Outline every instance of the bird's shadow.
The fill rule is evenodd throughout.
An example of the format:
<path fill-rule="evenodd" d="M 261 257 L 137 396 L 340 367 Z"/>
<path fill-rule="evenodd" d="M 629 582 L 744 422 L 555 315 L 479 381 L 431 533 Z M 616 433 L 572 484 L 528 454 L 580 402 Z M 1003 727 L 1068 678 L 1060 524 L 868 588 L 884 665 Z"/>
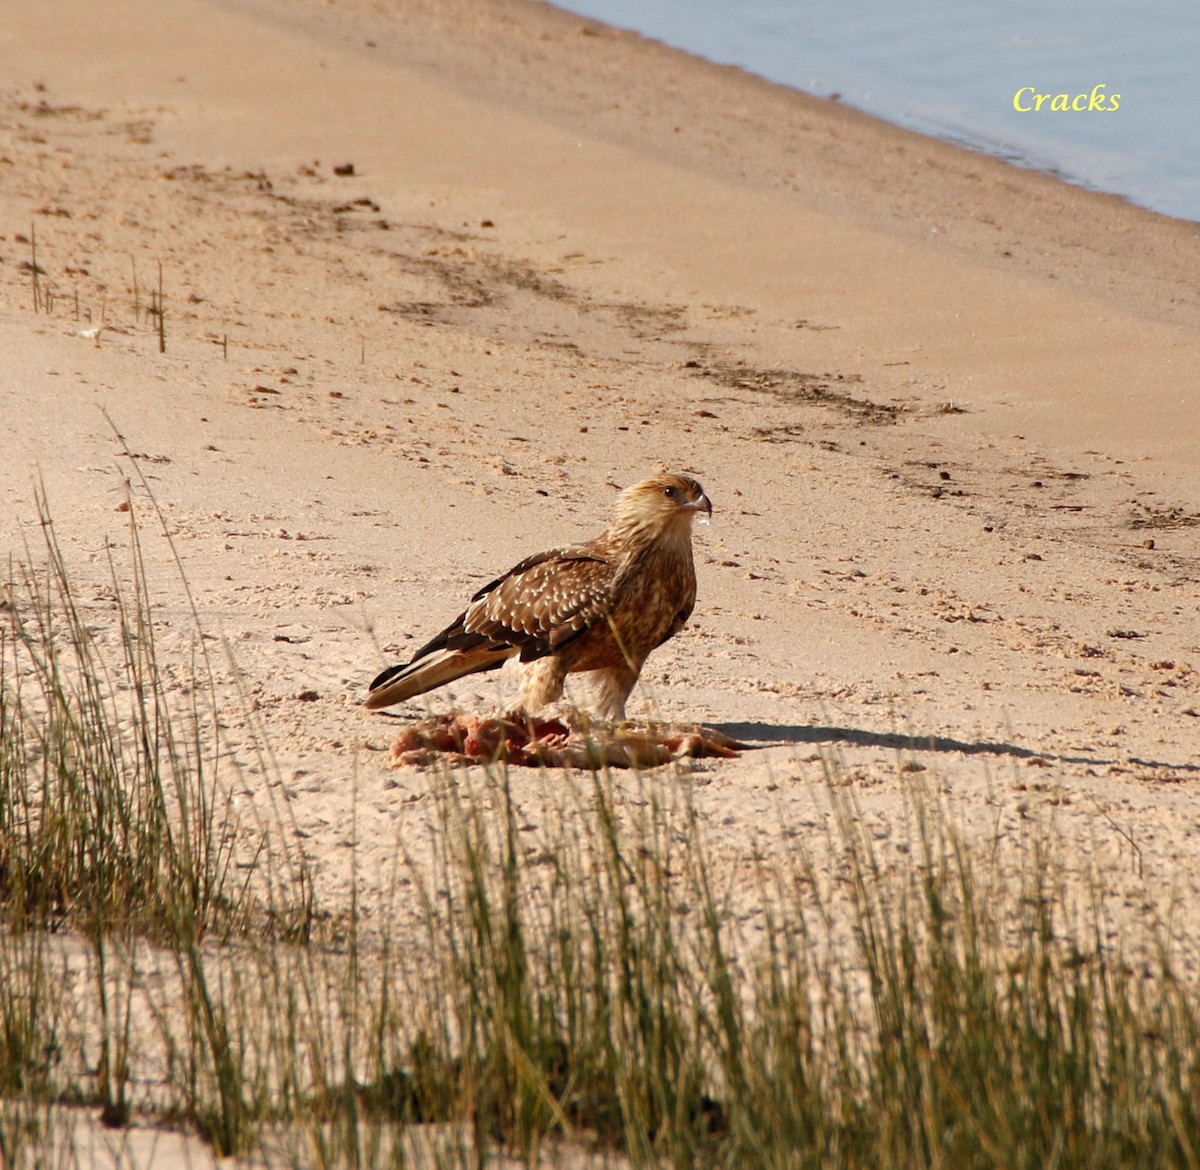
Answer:
<path fill-rule="evenodd" d="M 1086 754 L 1062 754 L 1029 748 L 1011 743 L 983 740 L 967 741 L 944 736 L 883 732 L 847 727 L 773 724 L 756 722 L 739 723 L 715 723 L 705 725 L 748 746 L 761 748 L 800 744 L 825 745 L 838 743 L 900 751 L 956 753 L 1089 766 L 1093 767 L 1134 766 L 1186 773 L 1200 774 L 1200 763 L 1174 763 L 1130 757 L 1119 759 Z"/>

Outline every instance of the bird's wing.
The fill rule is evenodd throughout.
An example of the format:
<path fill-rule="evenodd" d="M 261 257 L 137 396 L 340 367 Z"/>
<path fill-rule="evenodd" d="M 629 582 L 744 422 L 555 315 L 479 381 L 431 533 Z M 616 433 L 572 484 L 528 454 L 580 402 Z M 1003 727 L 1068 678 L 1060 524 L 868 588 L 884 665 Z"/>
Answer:
<path fill-rule="evenodd" d="M 495 669 L 517 652 L 525 662 L 553 653 L 610 611 L 614 570 L 600 543 L 553 550 L 530 557 L 478 591 L 464 613 L 414 654 L 410 663 L 386 669 L 372 682 L 366 706 L 373 710 L 408 699 L 468 674 Z"/>
<path fill-rule="evenodd" d="M 615 572 L 611 559 L 595 544 L 554 550 L 529 558 L 479 591 L 462 618 L 463 631 L 520 648 L 524 662 L 554 652 L 592 626 L 596 621 L 605 619 L 611 610 Z"/>

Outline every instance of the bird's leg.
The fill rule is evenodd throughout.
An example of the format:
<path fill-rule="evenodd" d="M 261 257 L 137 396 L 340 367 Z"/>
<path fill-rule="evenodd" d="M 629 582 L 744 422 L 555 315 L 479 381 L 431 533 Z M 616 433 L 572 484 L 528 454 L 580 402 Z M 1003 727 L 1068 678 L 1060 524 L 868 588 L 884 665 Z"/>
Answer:
<path fill-rule="evenodd" d="M 504 718 L 511 722 L 524 722 L 561 698 L 567 673 L 566 665 L 555 656 L 549 656 L 537 660 L 525 666 L 519 693 L 519 703 L 505 712 Z"/>
<path fill-rule="evenodd" d="M 621 666 L 595 671 L 595 696 L 594 709 L 601 718 L 616 722 L 624 722 L 626 718 L 625 711 L 625 704 L 639 677 L 640 670 L 627 664 Z"/>

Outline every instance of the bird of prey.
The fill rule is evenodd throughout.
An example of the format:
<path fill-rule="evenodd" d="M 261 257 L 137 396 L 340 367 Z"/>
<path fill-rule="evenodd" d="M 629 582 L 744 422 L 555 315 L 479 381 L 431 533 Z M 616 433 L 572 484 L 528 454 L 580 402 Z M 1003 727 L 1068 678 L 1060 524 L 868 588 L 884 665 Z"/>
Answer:
<path fill-rule="evenodd" d="M 463 613 L 415 654 L 409 663 L 388 668 L 373 680 L 365 705 L 369 709 L 386 708 L 472 673 L 496 669 L 515 655 L 526 665 L 520 693 L 520 711 L 531 716 L 561 697 L 566 676 L 575 672 L 596 672 L 595 713 L 606 719 L 624 720 L 626 702 L 650 653 L 684 627 L 697 597 L 690 528 L 696 515 L 711 516 L 712 506 L 699 481 L 683 474 L 660 474 L 628 487 L 619 494 L 614 522 L 594 540 L 530 556 L 477 592 Z"/>

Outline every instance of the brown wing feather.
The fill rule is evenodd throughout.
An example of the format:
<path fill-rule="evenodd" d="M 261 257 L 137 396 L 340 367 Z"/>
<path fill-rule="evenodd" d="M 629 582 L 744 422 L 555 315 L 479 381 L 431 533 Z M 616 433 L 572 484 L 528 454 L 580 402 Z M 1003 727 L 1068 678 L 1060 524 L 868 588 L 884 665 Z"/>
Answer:
<path fill-rule="evenodd" d="M 464 631 L 518 647 L 525 662 L 555 651 L 605 617 L 612 605 L 614 570 L 612 563 L 593 545 L 551 551 L 525 561 L 478 593 L 463 616 Z"/>
<path fill-rule="evenodd" d="M 517 652 L 526 663 L 553 653 L 607 614 L 610 607 L 614 569 L 606 557 L 606 546 L 599 540 L 588 545 L 552 550 L 530 557 L 479 590 L 465 612 L 415 653 L 409 663 L 385 669 L 372 681 L 366 705 L 370 709 L 388 706 L 470 673 L 495 669 Z"/>

